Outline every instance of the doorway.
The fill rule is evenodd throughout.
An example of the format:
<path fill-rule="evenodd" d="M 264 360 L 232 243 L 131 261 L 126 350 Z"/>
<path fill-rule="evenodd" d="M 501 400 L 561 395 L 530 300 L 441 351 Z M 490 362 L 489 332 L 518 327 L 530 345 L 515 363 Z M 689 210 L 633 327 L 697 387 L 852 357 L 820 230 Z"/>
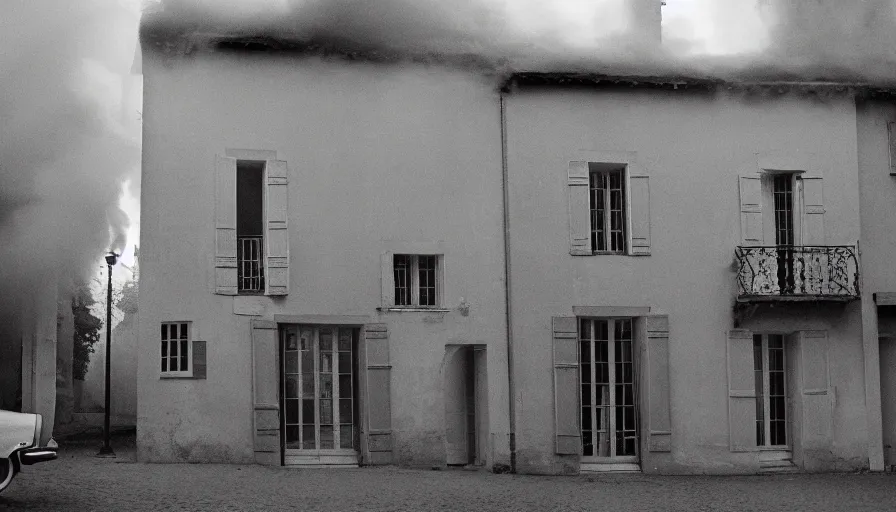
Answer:
<path fill-rule="evenodd" d="M 357 327 L 297 325 L 286 325 L 281 330 L 281 424 L 285 465 L 322 466 L 357 466 L 359 440 L 358 417 L 358 371 L 357 354 L 360 331 Z"/>
<path fill-rule="evenodd" d="M 446 347 L 444 370 L 444 383 L 446 430 L 446 465 L 454 466 L 482 465 L 486 463 L 487 429 L 487 389 L 486 350 L 484 346 L 466 345 Z"/>
<path fill-rule="evenodd" d="M 886 469 L 896 465 L 896 334 L 885 333 L 879 337 L 879 351 L 882 417 L 882 433 L 884 464 Z"/>
<path fill-rule="evenodd" d="M 579 332 L 580 389 L 582 449 L 582 470 L 607 471 L 639 471 L 638 413 L 636 378 L 637 364 L 634 357 L 633 322 L 631 318 L 580 319 Z"/>

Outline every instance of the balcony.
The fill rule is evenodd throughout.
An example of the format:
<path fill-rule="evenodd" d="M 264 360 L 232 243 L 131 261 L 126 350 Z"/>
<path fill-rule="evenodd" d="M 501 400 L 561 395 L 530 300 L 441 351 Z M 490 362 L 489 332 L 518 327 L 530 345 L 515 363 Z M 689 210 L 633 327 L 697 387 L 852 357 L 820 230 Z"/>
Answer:
<path fill-rule="evenodd" d="M 859 299 L 859 269 L 857 249 L 853 246 L 742 246 L 735 250 L 737 264 L 738 302 L 801 301 L 823 301 L 844 302 Z"/>
<path fill-rule="evenodd" d="M 264 289 L 263 237 L 238 237 L 238 252 L 237 256 L 238 270 L 238 289 L 239 293 L 262 293 Z"/>

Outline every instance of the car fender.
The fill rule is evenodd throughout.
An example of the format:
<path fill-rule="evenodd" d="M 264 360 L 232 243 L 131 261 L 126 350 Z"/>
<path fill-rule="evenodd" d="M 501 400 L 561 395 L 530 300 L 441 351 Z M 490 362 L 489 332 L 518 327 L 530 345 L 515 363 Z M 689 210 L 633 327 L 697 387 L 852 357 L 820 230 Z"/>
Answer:
<path fill-rule="evenodd" d="M 10 458 L 13 453 L 28 448 L 36 446 L 41 432 L 42 420 L 40 415 L 36 414 L 0 410 L 0 458 Z"/>

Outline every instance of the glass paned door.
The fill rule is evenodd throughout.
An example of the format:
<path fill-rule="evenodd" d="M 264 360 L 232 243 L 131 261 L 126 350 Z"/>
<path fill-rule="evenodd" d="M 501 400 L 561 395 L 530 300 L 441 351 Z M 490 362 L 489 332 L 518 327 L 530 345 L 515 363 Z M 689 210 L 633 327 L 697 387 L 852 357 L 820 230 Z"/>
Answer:
<path fill-rule="evenodd" d="M 779 334 L 753 334 L 754 358 L 754 370 L 756 394 L 756 434 L 757 446 L 785 449 L 788 443 L 787 414 L 786 415 L 787 403 L 784 336 Z"/>
<path fill-rule="evenodd" d="M 360 331 L 356 328 L 317 326 L 287 326 L 282 331 L 283 355 L 282 359 L 284 427 L 285 447 L 288 451 L 317 452 L 355 450 L 356 426 L 354 351 Z"/>
<path fill-rule="evenodd" d="M 634 352 L 631 319 L 581 319 L 579 334 L 579 350 L 581 393 L 581 425 L 583 444 L 583 458 L 593 460 L 610 459 L 622 462 L 636 462 L 638 454 L 637 410 L 636 400 Z"/>

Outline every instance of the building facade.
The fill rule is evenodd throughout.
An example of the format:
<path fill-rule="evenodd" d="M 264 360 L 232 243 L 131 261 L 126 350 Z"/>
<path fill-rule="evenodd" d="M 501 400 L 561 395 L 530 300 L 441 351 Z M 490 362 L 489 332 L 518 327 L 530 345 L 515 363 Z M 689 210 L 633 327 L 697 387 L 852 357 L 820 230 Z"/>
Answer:
<path fill-rule="evenodd" d="M 229 462 L 318 466 L 389 464 L 412 466 L 473 465 L 552 475 L 604 470 L 673 473 L 749 473 L 763 471 L 880 469 L 893 462 L 894 420 L 893 282 L 887 259 L 896 247 L 890 150 L 896 111 L 885 90 L 829 84 L 757 84 L 533 73 L 500 76 L 469 66 L 256 50 L 270 42 L 204 39 L 190 51 L 143 33 L 144 123 L 138 388 L 138 448 L 141 461 Z"/>

